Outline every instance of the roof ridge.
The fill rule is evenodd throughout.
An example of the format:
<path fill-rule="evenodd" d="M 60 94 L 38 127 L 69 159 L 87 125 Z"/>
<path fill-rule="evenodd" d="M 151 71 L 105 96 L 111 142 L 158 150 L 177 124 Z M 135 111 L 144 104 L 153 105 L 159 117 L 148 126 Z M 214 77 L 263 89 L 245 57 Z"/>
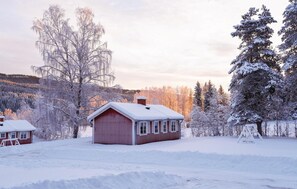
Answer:
<path fill-rule="evenodd" d="M 105 105 L 101 107 L 87 117 L 88 121 L 92 120 L 96 117 L 110 108 L 111 108 L 117 111 L 127 117 L 128 117 L 133 120 L 144 120 L 165 119 L 184 119 L 184 116 L 173 110 L 163 105 L 150 104 L 146 105 L 138 104 L 136 103 L 110 102 Z M 150 110 L 147 110 L 146 106 L 147 107 L 151 107 Z"/>

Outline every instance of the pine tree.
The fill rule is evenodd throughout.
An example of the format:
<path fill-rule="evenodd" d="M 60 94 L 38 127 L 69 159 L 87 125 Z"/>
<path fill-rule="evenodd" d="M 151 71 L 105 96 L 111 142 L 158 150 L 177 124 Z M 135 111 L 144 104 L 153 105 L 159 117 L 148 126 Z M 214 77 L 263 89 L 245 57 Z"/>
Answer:
<path fill-rule="evenodd" d="M 229 101 L 228 96 L 225 92 L 222 86 L 221 84 L 218 90 L 218 103 L 221 105 L 227 106 Z"/>
<path fill-rule="evenodd" d="M 206 127 L 205 126 L 206 131 L 205 132 L 207 136 L 216 136 L 220 135 L 219 127 L 220 122 L 218 112 L 219 105 L 218 102 L 218 97 L 217 90 L 210 80 L 207 85 L 207 88 L 204 97 L 204 112 L 206 116 L 208 121 Z"/>
<path fill-rule="evenodd" d="M 229 116 L 230 111 L 229 100 L 229 96 L 224 90 L 221 84 L 218 90 L 218 104 L 216 112 L 218 119 L 218 127 L 220 134 L 220 135 L 224 136 L 229 134 L 227 125 L 227 120 Z"/>
<path fill-rule="evenodd" d="M 268 9 L 263 5 L 259 14 L 259 9 L 254 8 L 250 8 L 248 12 L 242 16 L 242 20 L 239 25 L 234 26 L 235 30 L 231 35 L 233 37 L 237 37 L 242 40 L 239 48 L 241 52 L 231 64 L 233 66 L 228 74 L 233 74 L 230 86 L 231 96 L 231 115 L 227 121 L 232 125 L 240 125 L 248 123 L 257 123 L 258 131 L 262 134 L 261 122 L 266 118 L 267 112 L 267 102 L 271 100 L 271 96 L 275 95 L 277 90 L 280 90 L 282 81 L 279 64 L 279 57 L 272 48 L 270 39 L 273 33 L 273 31 L 268 25 L 276 22 L 271 15 Z"/>
<path fill-rule="evenodd" d="M 202 136 L 207 136 L 207 134 L 209 122 L 208 118 L 205 113 L 201 109 L 201 107 L 194 105 L 193 109 L 191 113 L 191 117 L 190 126 L 192 133 L 192 135 L 197 137 Z"/>
<path fill-rule="evenodd" d="M 204 85 L 203 90 L 203 94 L 204 98 L 203 102 L 204 106 L 204 112 L 201 107 L 194 104 L 193 109 L 191 113 L 191 120 L 190 125 L 192 132 L 194 136 L 220 136 L 228 134 L 227 130 L 225 129 L 227 125 L 227 121 L 229 114 L 229 103 L 228 98 L 224 98 L 220 97 L 226 95 L 221 86 L 220 95 L 215 87 L 210 80 L 209 82 Z M 224 99 L 222 104 L 220 103 L 220 99 Z"/>
<path fill-rule="evenodd" d="M 202 88 L 202 96 L 201 94 L 202 100 L 202 108 L 203 112 L 205 108 L 205 103 L 204 105 L 205 99 L 205 95 L 208 89 L 208 84 L 209 83 L 205 82 Z"/>
<path fill-rule="evenodd" d="M 214 86 L 211 82 L 210 80 L 207 85 L 207 91 L 205 92 L 204 99 L 204 111 L 207 112 L 210 108 L 212 104 L 212 99 L 213 101 L 216 91 L 216 90 Z"/>
<path fill-rule="evenodd" d="M 214 85 L 210 82 L 208 84 L 208 90 L 205 95 L 205 102 L 206 106 L 205 111 L 206 115 L 208 118 L 209 122 L 208 124 L 209 128 L 208 135 L 213 136 L 219 136 L 220 134 L 219 129 L 220 125 L 220 121 L 218 111 L 219 107 L 218 100 L 218 95 L 217 90 Z"/>
<path fill-rule="evenodd" d="M 197 81 L 195 88 L 194 95 L 194 105 L 201 107 L 202 107 L 202 90 L 199 82 Z"/>
<path fill-rule="evenodd" d="M 285 72 L 286 97 L 286 101 L 289 109 L 290 109 L 290 113 L 289 118 L 297 119 L 297 45 L 296 47 L 297 41 L 297 0 L 289 0 L 290 4 L 286 8 L 283 14 L 284 17 L 282 29 L 277 33 L 282 36 L 282 44 L 278 47 L 283 55 L 282 58 L 284 64 L 282 68 Z"/>

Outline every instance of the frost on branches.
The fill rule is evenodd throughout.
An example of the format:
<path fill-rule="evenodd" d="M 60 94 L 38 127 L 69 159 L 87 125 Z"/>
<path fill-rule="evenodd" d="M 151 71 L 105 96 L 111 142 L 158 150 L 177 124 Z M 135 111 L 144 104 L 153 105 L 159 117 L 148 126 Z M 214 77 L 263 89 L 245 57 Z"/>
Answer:
<path fill-rule="evenodd" d="M 285 72 L 285 81 L 286 99 L 287 107 L 290 115 L 286 118 L 293 119 L 297 120 L 297 45 L 297 0 L 290 0 L 290 4 L 286 8 L 283 14 L 284 18 L 283 22 L 283 26 L 278 34 L 281 35 L 282 44 L 278 47 L 282 53 L 282 59 L 284 63 L 282 68 Z"/>
<path fill-rule="evenodd" d="M 69 19 L 65 18 L 65 11 L 58 6 L 51 6 L 44 13 L 42 18 L 34 21 L 32 29 L 37 33 L 38 37 L 36 44 L 44 60 L 44 65 L 39 67 L 34 67 L 34 71 L 42 77 L 41 82 L 42 87 L 38 108 L 40 108 L 40 119 L 37 126 L 45 128 L 42 132 L 52 131 L 51 134 L 61 137 L 56 131 L 62 135 L 63 133 L 74 138 L 78 137 L 79 126 L 85 125 L 86 116 L 90 113 L 92 99 L 99 95 L 101 90 L 100 86 L 105 86 L 115 78 L 110 70 L 111 60 L 111 51 L 107 48 L 107 44 L 101 41 L 104 30 L 101 24 L 95 24 L 93 20 L 94 16 L 91 10 L 86 8 L 78 8 L 76 11 L 77 24 L 75 28 L 69 23 Z"/>
<path fill-rule="evenodd" d="M 209 83 L 205 85 L 206 87 L 204 93 L 201 93 L 201 90 L 195 90 L 195 95 L 194 93 L 195 98 L 198 98 L 200 93 L 200 99 L 204 98 L 203 105 L 199 106 L 194 101 L 193 109 L 191 113 L 191 120 L 190 125 L 192 132 L 193 136 L 223 136 L 228 135 L 227 123 L 227 119 L 229 115 L 229 103 L 227 94 L 224 92 L 222 87 L 220 85 L 219 92 L 215 87 L 209 80 Z"/>
<path fill-rule="evenodd" d="M 273 111 L 272 104 L 276 104 L 281 102 L 280 96 L 283 82 L 279 64 L 280 58 L 272 48 L 270 39 L 273 33 L 273 31 L 268 25 L 276 22 L 271 15 L 268 9 L 264 6 L 262 6 L 261 10 L 254 8 L 250 8 L 248 12 L 242 16 L 242 20 L 239 25 L 234 26 L 235 30 L 231 35 L 234 37 L 238 37 L 242 41 L 239 47 L 241 51 L 239 55 L 231 62 L 232 67 L 229 74 L 232 74 L 232 80 L 230 85 L 231 97 L 231 115 L 228 120 L 230 125 L 240 125 L 248 123 L 256 123 L 260 126 L 262 121 L 266 119 L 270 111 Z"/>

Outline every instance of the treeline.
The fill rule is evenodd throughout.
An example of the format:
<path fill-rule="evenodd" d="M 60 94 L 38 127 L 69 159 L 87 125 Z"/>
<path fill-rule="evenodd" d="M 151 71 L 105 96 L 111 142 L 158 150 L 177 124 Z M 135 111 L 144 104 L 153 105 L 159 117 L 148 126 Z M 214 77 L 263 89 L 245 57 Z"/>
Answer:
<path fill-rule="evenodd" d="M 4 74 L 0 73 L 0 97 L 1 95 L 0 102 L 0 112 L 4 112 L 7 108 L 7 110 L 11 110 L 12 112 L 16 112 L 25 104 L 31 107 L 32 109 L 34 106 L 34 101 L 35 96 L 39 89 L 39 78 L 34 76 L 23 75 L 17 74 L 10 74 L 12 75 Z"/>
<path fill-rule="evenodd" d="M 41 78 L 34 76 L 29 75 L 15 74 L 6 74 L 0 73 L 0 80 L 10 81 L 16 83 L 34 84 L 39 84 L 39 79 Z"/>
<path fill-rule="evenodd" d="M 207 84 L 206 82 L 202 88 L 199 82 L 197 82 L 195 88 L 193 109 L 191 115 L 191 120 L 190 125 L 192 132 L 193 136 L 224 136 L 229 135 L 230 131 L 229 126 L 228 128 L 227 121 L 230 113 L 229 102 L 229 96 L 224 90 L 221 85 L 218 90 L 210 81 Z"/>
<path fill-rule="evenodd" d="M 38 86 L 34 84 L 22 83 L 18 83 L 10 81 L 4 80 L 0 80 L 0 97 L 1 95 L 0 102 L 0 112 L 2 112 L 6 109 L 10 109 L 14 112 L 21 108 L 22 104 L 28 104 L 32 109 L 34 106 L 34 102 L 35 94 L 36 94 L 38 90 Z"/>
<path fill-rule="evenodd" d="M 137 93 L 136 93 L 134 102 L 136 101 L 136 97 L 141 96 L 145 96 L 147 99 L 147 103 L 150 104 L 161 104 L 175 111 L 176 111 L 185 116 L 185 120 L 188 121 L 190 120 L 190 113 L 192 109 L 193 103 L 193 90 L 190 88 L 185 86 L 177 87 L 164 86 L 162 87 L 148 87 L 144 89 Z"/>
<path fill-rule="evenodd" d="M 176 111 L 185 116 L 185 121 L 188 122 L 191 120 L 191 113 L 195 107 L 199 107 L 203 112 L 208 111 L 212 106 L 214 102 L 213 99 L 217 98 L 215 103 L 221 104 L 225 106 L 229 106 L 229 97 L 221 85 L 217 91 L 216 87 L 209 81 L 202 86 L 197 82 L 194 90 L 186 86 L 170 87 L 172 86 L 154 87 L 147 87 L 139 92 L 135 94 L 134 103 L 138 96 L 146 96 L 148 104 L 161 104 L 175 111 Z"/>

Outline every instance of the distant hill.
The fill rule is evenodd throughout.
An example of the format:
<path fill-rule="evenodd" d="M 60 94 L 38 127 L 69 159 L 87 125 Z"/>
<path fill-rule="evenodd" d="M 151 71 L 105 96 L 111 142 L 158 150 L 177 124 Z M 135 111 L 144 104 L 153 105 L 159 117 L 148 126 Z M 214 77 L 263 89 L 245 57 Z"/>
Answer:
<path fill-rule="evenodd" d="M 39 79 L 41 78 L 34 76 L 27 75 L 15 74 L 6 74 L 0 73 L 0 80 L 10 81 L 13 82 L 17 83 L 34 84 L 39 84 Z"/>
<path fill-rule="evenodd" d="M 39 89 L 39 78 L 35 76 L 21 75 L 17 74 L 13 74 L 9 75 L 0 73 L 0 96 L 1 94 L 0 103 L 0 111 L 4 111 L 6 109 L 10 109 L 15 112 L 20 108 L 22 103 L 26 103 L 27 104 L 31 107 L 33 107 L 34 100 L 35 96 Z"/>
<path fill-rule="evenodd" d="M 40 86 L 39 82 L 40 78 L 35 76 L 16 74 L 6 74 L 0 73 L 0 111 L 4 111 L 6 109 L 11 109 L 14 113 L 20 108 L 22 103 L 26 103 L 33 109 L 35 98 Z M 129 102 L 133 101 L 134 95 L 136 93 L 140 90 L 117 89 L 113 90 L 113 88 L 111 92 L 118 93 Z"/>

